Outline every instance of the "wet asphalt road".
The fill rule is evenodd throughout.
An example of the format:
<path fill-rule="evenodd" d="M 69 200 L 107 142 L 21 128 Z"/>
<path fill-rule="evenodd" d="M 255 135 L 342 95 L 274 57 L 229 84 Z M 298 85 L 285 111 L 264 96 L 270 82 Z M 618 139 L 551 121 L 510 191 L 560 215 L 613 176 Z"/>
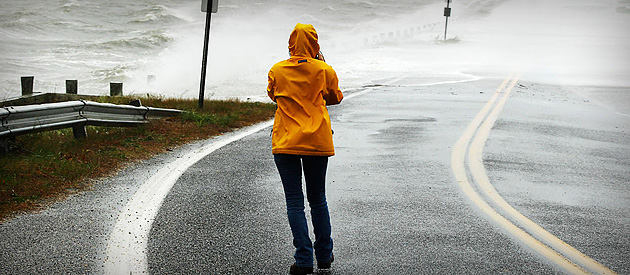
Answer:
<path fill-rule="evenodd" d="M 333 225 L 336 261 L 333 269 L 324 274 L 487 274 L 506 273 L 547 274 L 559 272 L 556 268 L 514 241 L 469 205 L 454 182 L 450 165 L 450 149 L 472 117 L 483 105 L 500 81 L 484 81 L 444 86 L 414 87 L 410 78 L 390 86 L 382 87 L 331 108 L 337 155 L 330 159 L 327 190 Z M 285 216 L 282 189 L 269 150 L 269 131 L 261 131 L 202 160 L 184 174 L 165 202 L 151 232 L 149 260 L 151 272 L 165 274 L 172 272 L 226 274 L 285 274 L 292 261 L 291 236 Z M 607 204 L 565 205 L 565 200 L 545 200 L 529 196 L 530 192 L 558 199 L 574 193 L 572 184 L 576 176 L 557 171 L 550 175 L 546 164 L 530 164 L 528 169 L 513 160 L 527 157 L 521 151 L 527 152 L 533 163 L 549 153 L 545 146 L 556 147 L 555 143 L 532 144 L 546 150 L 539 153 L 531 149 L 534 133 L 525 125 L 508 126 L 515 120 L 546 129 L 546 134 L 560 136 L 558 142 L 567 138 L 567 127 L 576 132 L 585 132 L 579 125 L 554 127 L 555 121 L 541 123 L 512 110 L 510 117 L 500 121 L 498 128 L 501 133 L 488 147 L 487 168 L 498 182 L 511 172 L 532 175 L 530 186 L 500 186 L 506 194 L 532 189 L 507 198 L 520 209 L 586 254 L 623 273 L 628 273 L 628 225 L 628 207 L 623 201 L 630 193 L 626 184 L 630 178 L 627 170 L 629 146 L 627 135 L 619 131 L 601 131 L 615 146 L 578 141 L 608 152 L 612 159 L 599 162 L 592 170 L 581 170 L 580 174 L 616 182 L 601 192 L 619 192 L 615 200 Z M 559 167 L 582 152 L 560 148 L 553 152 Z M 561 178 L 556 184 L 564 187 L 546 188 L 540 191 L 536 177 Z M 521 140 L 514 146 L 499 145 L 504 135 Z M 528 86 L 521 86 L 517 99 L 529 103 L 533 98 L 521 99 Z M 600 188 L 590 181 L 575 184 Z M 529 105 L 518 107 L 527 110 Z M 620 146 L 626 153 L 618 152 Z"/>
<path fill-rule="evenodd" d="M 560 272 L 557 268 L 510 237 L 469 203 L 456 184 L 451 167 L 451 147 L 502 80 L 492 79 L 444 85 L 422 86 L 423 79 L 406 78 L 330 107 L 337 155 L 330 159 L 327 189 L 333 229 L 335 261 L 331 270 L 320 274 L 551 274 Z M 610 113 L 562 88 L 520 82 L 492 131 L 484 152 L 484 163 L 491 181 L 506 200 L 522 213 L 580 251 L 621 274 L 630 273 L 630 151 L 630 119 Z M 270 129 L 266 129 L 215 151 L 191 167 L 182 175 L 165 200 L 153 224 L 148 245 L 149 272 L 156 274 L 288 274 L 293 252 L 281 185 L 270 151 Z M 195 144 L 125 170 L 116 177 L 104 180 L 92 190 L 78 194 L 39 213 L 22 216 L 0 225 L 0 274 L 40 273 L 59 274 L 102 273 L 105 245 L 118 213 L 141 183 L 160 166 L 199 145 Z"/>

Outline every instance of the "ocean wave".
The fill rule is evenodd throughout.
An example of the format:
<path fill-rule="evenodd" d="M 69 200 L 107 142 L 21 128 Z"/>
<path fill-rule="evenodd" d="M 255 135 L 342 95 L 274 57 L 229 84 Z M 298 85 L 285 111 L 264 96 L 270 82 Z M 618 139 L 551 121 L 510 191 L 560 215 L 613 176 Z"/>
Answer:
<path fill-rule="evenodd" d="M 500 0 L 474 0 L 470 2 L 469 2 L 466 9 L 466 13 L 470 15 L 486 16 L 490 14 L 497 7 L 505 2 L 506 1 Z"/>
<path fill-rule="evenodd" d="M 104 69 L 96 70 L 91 72 L 91 76 L 95 79 L 97 79 L 109 82 L 110 81 L 119 81 L 123 80 L 128 77 L 128 73 L 133 69 L 136 69 L 128 65 L 118 65 L 110 69 Z"/>
<path fill-rule="evenodd" d="M 617 7 L 616 10 L 617 13 L 625 14 L 629 14 L 630 16 L 630 6 L 619 6 L 621 7 Z"/>
<path fill-rule="evenodd" d="M 356 8 L 368 8 L 370 9 L 375 7 L 375 5 L 373 2 L 367 1 L 358 1 L 354 2 L 349 2 L 348 4 Z"/>
<path fill-rule="evenodd" d="M 65 0 L 67 1 L 63 1 L 61 7 L 64 12 L 72 12 L 78 9 L 84 8 L 83 7 L 83 5 L 79 2 L 75 0 Z"/>
<path fill-rule="evenodd" d="M 138 49 L 145 49 L 156 48 L 160 49 L 164 47 L 173 41 L 173 38 L 166 35 L 162 33 L 151 33 L 147 34 L 140 34 L 134 37 L 123 38 L 87 45 L 91 48 L 104 49 L 129 49 L 133 48 Z"/>
<path fill-rule="evenodd" d="M 53 25 L 62 27 L 66 28 L 70 28 L 77 29 L 85 26 L 86 25 L 80 22 L 67 20 L 68 21 L 57 21 L 53 23 Z"/>
<path fill-rule="evenodd" d="M 326 22 L 310 14 L 302 14 L 295 19 L 300 22 L 304 22 L 306 23 L 320 25 L 326 23 Z"/>
<path fill-rule="evenodd" d="M 135 12 L 137 17 L 127 23 L 134 24 L 146 24 L 165 23 L 174 22 L 180 20 L 180 18 L 173 14 L 169 9 L 164 6 L 160 5 L 155 5 L 147 9 L 139 10 Z"/>
<path fill-rule="evenodd" d="M 236 10 L 241 8 L 241 6 L 239 5 L 233 4 L 229 4 L 227 5 L 221 5 L 221 9 L 229 9 Z"/>
<path fill-rule="evenodd" d="M 325 7 L 320 9 L 321 12 L 337 12 L 337 8 L 336 10 L 335 8 L 331 6 L 327 6 Z"/>
<path fill-rule="evenodd" d="M 0 27 L 4 30 L 12 30 L 26 32 L 40 32 L 45 29 L 45 24 L 42 23 L 47 21 L 46 19 L 38 13 L 33 11 L 20 11 L 15 13 L 7 14 L 3 15 L 1 20 Z"/>

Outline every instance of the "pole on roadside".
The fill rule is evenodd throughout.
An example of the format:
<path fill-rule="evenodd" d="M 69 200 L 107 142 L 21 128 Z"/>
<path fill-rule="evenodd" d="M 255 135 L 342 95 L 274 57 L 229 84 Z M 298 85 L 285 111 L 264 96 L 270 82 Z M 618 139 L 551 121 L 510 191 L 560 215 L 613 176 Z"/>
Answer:
<path fill-rule="evenodd" d="M 198 109 L 203 109 L 204 99 L 206 74 L 207 68 L 207 62 L 209 37 L 211 16 L 211 12 L 206 12 L 206 22 L 205 33 L 203 53 L 202 64 L 200 84 Z"/>
<path fill-rule="evenodd" d="M 34 77 L 35 76 L 24 76 L 20 78 L 22 79 L 21 80 L 22 96 L 28 96 L 33 95 Z"/>
<path fill-rule="evenodd" d="M 110 82 L 110 96 L 123 96 L 123 83 L 119 82 Z"/>
<path fill-rule="evenodd" d="M 208 49 L 209 43 L 209 39 L 211 20 L 211 14 L 217 12 L 218 4 L 218 0 L 202 0 L 202 4 L 201 11 L 206 13 L 206 20 L 205 29 L 204 44 L 202 62 L 201 77 L 200 82 L 199 99 L 198 108 L 203 109 L 204 100 L 205 94 L 205 86 L 207 67 Z M 207 8 L 210 7 L 210 9 Z"/>
<path fill-rule="evenodd" d="M 447 38 L 447 35 L 448 19 L 449 18 L 451 14 L 451 10 L 450 5 L 449 5 L 452 0 L 446 0 L 447 4 L 447 6 L 444 10 L 444 15 L 446 18 L 445 29 L 444 40 L 448 39 Z"/>
<path fill-rule="evenodd" d="M 66 80 L 66 94 L 78 94 L 78 80 Z"/>

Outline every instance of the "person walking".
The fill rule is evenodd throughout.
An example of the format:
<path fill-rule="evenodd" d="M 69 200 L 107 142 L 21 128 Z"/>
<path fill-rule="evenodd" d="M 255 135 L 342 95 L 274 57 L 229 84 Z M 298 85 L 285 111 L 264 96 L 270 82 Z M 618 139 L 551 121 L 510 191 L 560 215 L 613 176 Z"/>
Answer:
<path fill-rule="evenodd" d="M 289 40 L 290 58 L 275 64 L 268 73 L 267 95 L 277 104 L 272 135 L 272 152 L 283 186 L 289 223 L 293 237 L 295 263 L 290 268 L 290 274 L 309 274 L 313 272 L 313 249 L 319 270 L 329 268 L 334 260 L 330 218 L 326 198 L 325 185 L 328 157 L 334 156 L 331 122 L 326 106 L 340 103 L 344 96 L 338 86 L 338 78 L 332 67 L 326 64 L 319 45 L 317 32 L 311 24 L 297 24 L 291 34 Z M 304 209 L 304 195 L 302 187 L 302 171 L 305 181 L 307 198 L 310 206 L 315 238 L 314 245 L 310 240 Z"/>

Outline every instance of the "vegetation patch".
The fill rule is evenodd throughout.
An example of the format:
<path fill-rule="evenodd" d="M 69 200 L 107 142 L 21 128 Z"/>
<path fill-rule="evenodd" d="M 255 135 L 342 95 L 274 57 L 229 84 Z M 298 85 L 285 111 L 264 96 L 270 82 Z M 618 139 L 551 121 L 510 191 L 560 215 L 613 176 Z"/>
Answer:
<path fill-rule="evenodd" d="M 130 128 L 98 127 L 87 126 L 88 139 L 74 139 L 72 129 L 66 129 L 19 136 L 10 141 L 12 150 L 7 153 L 0 153 L 0 222 L 20 212 L 37 210 L 47 203 L 64 197 L 78 190 L 83 190 L 90 187 L 90 180 L 111 175 L 130 164 L 173 149 L 183 144 L 210 137 L 272 118 L 275 110 L 275 105 L 266 103 L 242 102 L 237 100 L 219 101 L 205 101 L 203 110 L 197 109 L 197 100 L 167 99 L 152 97 L 140 98 L 144 106 L 184 110 L 180 116 L 155 120 L 145 125 Z M 125 104 L 136 98 L 126 97 L 104 97 L 94 100 L 99 102 L 119 104 Z"/>

